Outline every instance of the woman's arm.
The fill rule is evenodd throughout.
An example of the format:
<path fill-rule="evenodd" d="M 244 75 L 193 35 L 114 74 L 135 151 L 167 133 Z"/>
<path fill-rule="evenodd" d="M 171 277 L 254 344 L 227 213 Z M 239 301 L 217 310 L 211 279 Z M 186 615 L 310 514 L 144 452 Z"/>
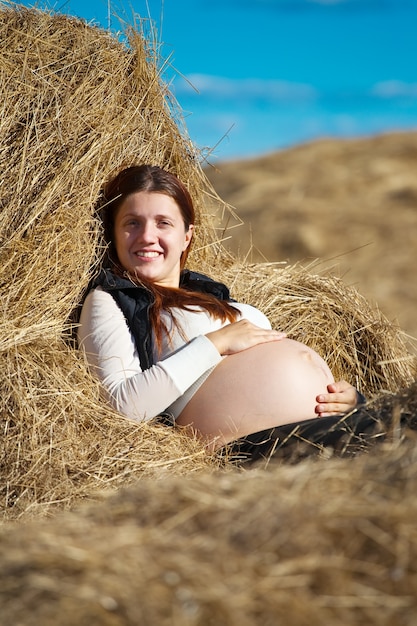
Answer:
<path fill-rule="evenodd" d="M 101 382 L 108 399 L 115 409 L 130 418 L 140 421 L 150 419 L 157 416 L 182 395 L 202 375 L 221 361 L 221 356 L 212 342 L 204 336 L 197 337 L 168 357 L 152 366 L 149 370 L 142 371 L 133 338 L 130 332 L 123 314 L 110 294 L 96 288 L 87 297 L 82 310 L 78 335 L 80 347 L 84 350 L 91 371 Z"/>

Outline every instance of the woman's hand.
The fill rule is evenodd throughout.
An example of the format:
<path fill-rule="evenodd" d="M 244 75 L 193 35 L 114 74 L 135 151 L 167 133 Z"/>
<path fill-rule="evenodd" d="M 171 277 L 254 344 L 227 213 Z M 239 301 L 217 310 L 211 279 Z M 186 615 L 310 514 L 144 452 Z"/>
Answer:
<path fill-rule="evenodd" d="M 347 382 L 343 380 L 326 386 L 329 393 L 317 396 L 316 400 L 318 403 L 315 410 L 320 417 L 325 417 L 333 415 L 342 414 L 346 413 L 354 409 L 358 404 L 363 403 L 363 398 L 354 387 Z"/>
<path fill-rule="evenodd" d="M 229 355 L 237 353 L 262 343 L 283 340 L 286 336 L 286 333 L 274 330 L 261 328 L 253 324 L 245 319 L 227 325 L 218 330 L 211 332 L 206 335 L 213 343 L 221 355 Z"/>

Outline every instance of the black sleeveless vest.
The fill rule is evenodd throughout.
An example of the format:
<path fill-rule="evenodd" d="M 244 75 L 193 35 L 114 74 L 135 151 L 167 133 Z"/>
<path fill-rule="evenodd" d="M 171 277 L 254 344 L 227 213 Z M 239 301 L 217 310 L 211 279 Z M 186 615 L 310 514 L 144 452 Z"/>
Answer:
<path fill-rule="evenodd" d="M 99 275 L 93 282 L 91 288 L 99 286 L 105 291 L 111 294 L 117 304 L 124 314 L 127 324 L 134 338 L 140 361 L 142 370 L 148 369 L 153 365 L 152 335 L 150 325 L 149 311 L 153 303 L 152 293 L 146 287 L 136 285 L 128 279 L 118 276 L 108 269 L 102 269 Z M 210 294 L 221 300 L 232 302 L 228 288 L 222 283 L 214 281 L 206 275 L 184 269 L 180 277 L 180 286 L 186 290 Z"/>

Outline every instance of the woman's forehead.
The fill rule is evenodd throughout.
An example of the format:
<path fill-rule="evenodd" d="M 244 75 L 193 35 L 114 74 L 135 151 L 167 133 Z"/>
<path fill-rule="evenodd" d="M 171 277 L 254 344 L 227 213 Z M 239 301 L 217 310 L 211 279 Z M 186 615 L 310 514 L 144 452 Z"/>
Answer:
<path fill-rule="evenodd" d="M 139 191 L 128 195 L 122 202 L 117 213 L 119 215 L 124 215 L 128 213 L 132 213 L 136 215 L 169 215 L 178 217 L 182 217 L 180 208 L 175 200 L 170 196 L 166 194 L 158 192 Z"/>

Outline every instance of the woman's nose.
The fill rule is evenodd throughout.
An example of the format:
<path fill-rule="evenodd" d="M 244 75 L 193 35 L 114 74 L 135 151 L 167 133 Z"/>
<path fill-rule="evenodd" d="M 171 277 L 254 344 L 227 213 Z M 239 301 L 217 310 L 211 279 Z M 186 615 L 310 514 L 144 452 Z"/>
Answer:
<path fill-rule="evenodd" d="M 155 242 L 157 239 L 157 230 L 154 224 L 146 222 L 142 226 L 141 230 L 140 231 L 140 236 L 141 240 L 147 243 Z"/>

